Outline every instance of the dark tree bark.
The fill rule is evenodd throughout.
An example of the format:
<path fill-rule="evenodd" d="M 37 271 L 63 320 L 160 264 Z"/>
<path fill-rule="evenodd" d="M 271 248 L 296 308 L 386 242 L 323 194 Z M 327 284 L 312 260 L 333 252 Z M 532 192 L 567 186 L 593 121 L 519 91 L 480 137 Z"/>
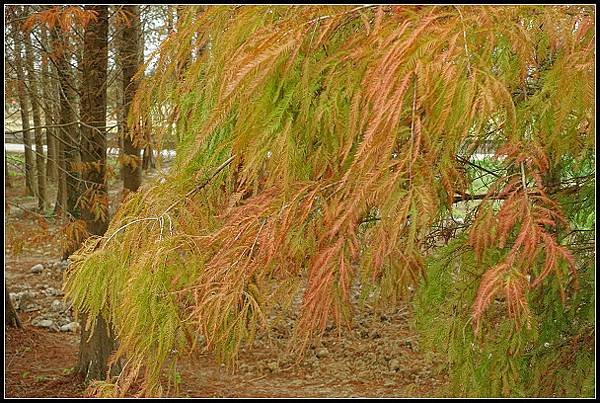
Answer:
<path fill-rule="evenodd" d="M 81 160 L 85 167 L 82 175 L 87 188 L 82 196 L 87 200 L 81 210 L 81 217 L 85 220 L 88 232 L 94 235 L 102 235 L 106 231 L 108 223 L 108 199 L 106 181 L 106 127 L 108 38 L 108 6 L 89 5 L 84 7 L 87 12 L 95 12 L 96 18 L 87 25 L 84 36 L 84 52 L 82 62 L 83 85 L 81 103 L 82 127 Z M 115 347 L 115 341 L 111 331 L 110 324 L 100 317 L 96 320 L 91 329 L 86 329 L 86 316 L 82 314 L 81 323 L 82 329 L 78 362 L 75 371 L 87 381 L 98 379 L 104 379 L 109 375 L 108 360 Z M 119 370 L 119 366 L 112 366 L 113 373 Z"/>
<path fill-rule="evenodd" d="M 17 314 L 12 303 L 10 299 L 9 293 L 6 284 L 5 286 L 5 327 L 14 327 L 21 328 L 21 324 Z"/>
<path fill-rule="evenodd" d="M 109 358 L 116 349 L 116 342 L 112 330 L 104 318 L 100 317 L 96 320 L 93 329 L 85 329 L 85 324 L 87 319 L 87 315 L 81 315 L 80 323 L 81 325 L 81 337 L 78 363 L 75 369 L 75 373 L 81 377 L 87 382 L 94 380 L 102 380 L 112 375 L 118 374 L 120 370 L 120 365 L 116 362 L 109 370 L 108 363 Z"/>
<path fill-rule="evenodd" d="M 86 11 L 95 11 L 98 16 L 96 21 L 90 22 L 86 28 L 84 39 L 84 53 L 82 63 L 82 71 L 83 77 L 81 101 L 81 119 L 82 123 L 81 160 L 83 164 L 82 178 L 84 182 L 84 190 L 82 196 L 85 201 L 82 205 L 81 216 L 86 222 L 88 233 L 95 235 L 102 235 L 106 230 L 108 223 L 108 198 L 106 180 L 106 150 L 107 144 L 106 121 L 107 99 L 107 70 L 108 50 L 107 45 L 108 21 L 108 10 L 106 6 L 98 7 L 86 7 Z"/>
<path fill-rule="evenodd" d="M 31 40 L 31 35 L 28 33 L 24 33 L 25 55 L 26 67 L 28 82 L 29 99 L 31 100 L 34 129 L 34 136 L 36 149 L 35 154 L 37 178 L 37 187 L 38 209 L 43 213 L 47 207 L 47 191 L 46 184 L 45 161 L 42 132 L 40 97 L 38 86 L 39 77 L 36 76 L 34 69 L 34 58 Z"/>
<path fill-rule="evenodd" d="M 138 87 L 138 81 L 133 79 L 134 76 L 140 66 L 139 56 L 140 44 L 140 16 L 138 7 L 134 5 L 125 5 L 122 10 L 127 13 L 131 22 L 122 28 L 121 35 L 122 35 L 119 48 L 119 56 L 122 68 L 123 118 L 124 118 L 123 131 L 123 155 L 122 170 L 124 191 L 136 192 L 141 184 L 142 178 L 141 150 L 134 138 L 134 134 L 131 130 L 128 119 L 131 103 Z"/>
<path fill-rule="evenodd" d="M 32 145 L 29 116 L 29 104 L 25 89 L 25 76 L 23 68 L 22 53 L 22 37 L 19 26 L 17 22 L 13 22 L 12 27 L 12 35 L 14 46 L 15 69 L 17 77 L 17 93 L 19 102 L 23 133 L 23 141 L 25 149 L 25 172 L 27 195 L 35 195 L 36 191 L 35 172 L 35 160 Z M 12 17 L 17 20 L 17 16 Z"/>

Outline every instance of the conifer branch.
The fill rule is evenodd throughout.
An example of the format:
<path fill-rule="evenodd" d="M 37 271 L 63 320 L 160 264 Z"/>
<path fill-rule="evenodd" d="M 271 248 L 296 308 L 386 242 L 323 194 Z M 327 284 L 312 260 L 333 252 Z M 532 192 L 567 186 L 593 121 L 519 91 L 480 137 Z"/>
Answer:
<path fill-rule="evenodd" d="M 589 174 L 587 167 L 593 138 L 594 22 L 567 16 L 561 8 L 479 7 L 463 15 L 463 8 L 398 6 L 353 18 L 370 4 L 327 12 L 320 8 L 272 8 L 246 7 L 234 13 L 230 7 L 211 7 L 199 19 L 186 19 L 161 47 L 152 77 L 143 78 L 132 106 L 132 121 L 161 120 L 160 137 L 175 132 L 181 139 L 197 129 L 170 179 L 126 200 L 107 234 L 145 218 L 154 236 L 141 237 L 130 229 L 118 241 L 105 244 L 74 265 L 66 282 L 79 310 L 110 313 L 118 327 L 120 354 L 132 359 L 120 385 L 126 390 L 138 374 L 155 389 L 160 385 L 160 370 L 182 329 L 202 334 L 217 358 L 233 363 L 244 341 L 251 338 L 264 311 L 281 296 L 293 296 L 291 283 L 300 279 L 306 285 L 293 343 L 301 355 L 310 337 L 318 336 L 332 319 L 340 323 L 353 306 L 351 283 L 370 277 L 379 287 L 381 298 L 394 301 L 426 273 L 430 279 L 425 287 L 444 287 L 426 294 L 426 317 L 438 308 L 432 332 L 450 322 L 451 347 L 460 353 L 472 322 L 482 334 L 497 326 L 483 326 L 490 304 L 500 301 L 492 321 L 510 321 L 512 334 L 540 317 L 546 303 L 528 305 L 543 283 L 551 306 L 582 272 L 578 259 L 588 251 L 573 250 L 559 241 L 571 220 L 563 212 L 565 198 L 582 204 L 592 184 L 571 180 L 548 189 L 543 178 L 559 159 L 573 161 L 573 177 Z M 500 156 L 492 168 L 456 155 L 489 139 L 493 132 L 495 155 Z M 534 81 L 542 103 L 533 98 L 516 101 L 511 95 L 523 72 Z M 440 240 L 440 235 L 456 253 L 441 264 L 430 259 L 427 248 Z M 467 217 L 458 232 L 448 218 L 447 204 L 475 200 L 461 206 Z M 531 62 L 540 54 L 554 54 L 548 73 L 531 78 Z M 198 32 L 212 47 L 191 63 L 185 62 Z M 479 176 L 493 177 L 486 194 L 468 194 Z M 227 181 L 213 180 L 235 157 L 241 161 Z M 207 189 L 202 203 L 183 203 L 202 189 Z M 98 276 L 111 286 L 109 293 L 95 287 Z M 152 310 L 135 304 L 137 300 L 150 301 Z M 524 357 L 517 351 L 509 357 L 511 364 Z M 176 236 L 162 237 L 172 226 L 178 229 Z M 473 305 L 463 303 L 467 295 L 476 300 Z M 221 163 L 223 149 L 232 157 Z M 192 172 L 211 174 L 205 180 Z M 149 374 L 139 368 L 159 368 Z M 144 314 L 160 311 L 160 318 Z M 507 356 L 494 345 L 497 356 Z M 469 359 L 479 359 L 469 350 Z"/>
<path fill-rule="evenodd" d="M 470 76 L 472 76 L 472 71 L 470 61 L 470 53 L 468 47 L 467 40 L 466 29 L 463 16 L 461 11 L 457 5 L 453 6 L 455 7 L 459 14 L 461 21 L 463 29 L 463 36 L 465 52 L 467 60 L 467 67 L 469 75 Z"/>
<path fill-rule="evenodd" d="M 166 214 L 175 207 L 182 202 L 186 200 L 202 189 L 215 177 L 226 167 L 232 162 L 236 155 L 232 155 L 215 170 L 210 177 L 186 193 L 184 197 L 171 205 L 161 214 L 161 216 Z"/>

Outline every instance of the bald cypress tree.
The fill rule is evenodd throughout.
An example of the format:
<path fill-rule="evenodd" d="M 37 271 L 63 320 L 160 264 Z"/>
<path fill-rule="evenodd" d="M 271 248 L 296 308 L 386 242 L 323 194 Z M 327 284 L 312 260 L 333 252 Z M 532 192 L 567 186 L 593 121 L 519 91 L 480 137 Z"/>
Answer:
<path fill-rule="evenodd" d="M 23 35 L 19 21 L 22 16 L 22 10 L 17 6 L 13 6 L 12 13 L 13 22 L 11 28 L 11 33 L 14 49 L 14 65 L 16 73 L 17 83 L 17 90 L 23 135 L 23 142 L 25 150 L 25 176 L 27 193 L 30 195 L 36 195 L 36 174 L 35 176 L 36 162 L 32 146 L 33 142 L 32 139 L 30 117 L 30 101 L 27 94 L 25 79 L 25 66 L 22 53 L 23 45 Z"/>
<path fill-rule="evenodd" d="M 180 138 L 176 162 L 166 180 L 129 199 L 115 215 L 105 236 L 91 238 L 78 250 L 65 285 L 76 309 L 93 317 L 107 315 L 116 328 L 120 347 L 117 354 L 130 362 L 112 389 L 122 396 L 135 379 L 142 378 L 142 395 L 160 395 L 161 366 L 173 358 L 172 352 L 193 350 L 198 332 L 219 360 L 233 365 L 244 343 L 252 339 L 275 305 L 301 297 L 292 345 L 299 354 L 333 322 L 342 327 L 350 323 L 355 304 L 354 287 L 364 290 L 363 300 L 392 304 L 410 299 L 414 288 L 417 326 L 425 344 L 448 362 L 453 394 L 461 396 L 593 395 L 594 261 L 588 245 L 593 242 L 594 142 L 594 8 L 581 6 L 367 6 L 211 7 L 202 15 L 191 8 L 162 46 L 153 76 L 142 81 L 131 108 L 134 125 L 150 114 L 162 119 L 157 139 Z M 475 151 L 483 144 L 492 144 L 496 157 L 482 161 Z"/>
<path fill-rule="evenodd" d="M 55 100 L 59 97 L 56 82 L 51 76 L 55 69 L 48 55 L 52 50 L 48 28 L 44 23 L 40 26 L 41 36 L 41 42 L 46 51 L 41 51 L 42 60 L 41 64 L 43 105 L 44 105 L 44 120 L 46 127 L 45 131 L 47 148 L 46 175 L 49 182 L 57 182 L 58 176 L 58 145 L 57 134 L 58 130 L 53 126 L 57 123 L 58 117 L 57 109 L 55 105 Z"/>
<path fill-rule="evenodd" d="M 82 138 L 81 146 L 82 176 L 85 188 L 82 192 L 81 217 L 86 222 L 87 234 L 100 236 L 105 233 L 108 223 L 108 202 L 106 168 L 106 149 L 107 145 L 106 134 L 107 83 L 108 37 L 108 6 L 85 6 L 85 11 L 94 15 L 85 28 L 83 57 L 82 62 L 82 75 L 83 79 L 81 100 Z M 105 378 L 109 374 L 108 360 L 116 346 L 109 321 L 102 315 L 88 318 L 84 313 L 81 318 L 81 337 L 79 355 L 76 372 L 84 377 L 86 381 Z"/>
<path fill-rule="evenodd" d="M 32 48 L 30 32 L 24 32 L 25 62 L 27 74 L 27 87 L 32 108 L 32 113 L 34 128 L 34 140 L 36 148 L 35 154 L 36 164 L 36 173 L 38 208 L 43 213 L 48 205 L 47 197 L 46 174 L 46 166 L 45 155 L 43 147 L 43 143 L 42 121 L 41 116 L 42 112 L 41 99 L 41 94 L 39 86 L 40 78 L 40 74 L 36 74 L 34 66 L 34 53 Z"/>
<path fill-rule="evenodd" d="M 123 138 L 123 160 L 122 164 L 123 176 L 123 187 L 128 191 L 135 192 L 141 184 L 142 178 L 142 169 L 141 150 L 140 146 L 134 143 L 135 137 L 131 130 L 132 125 L 128 122 L 130 107 L 138 86 L 138 79 L 133 77 L 141 65 L 139 56 L 141 37 L 139 7 L 134 5 L 123 6 L 123 11 L 127 16 L 127 21 L 121 29 L 121 37 L 119 49 L 118 48 L 122 72 L 123 113 L 124 117 Z"/>

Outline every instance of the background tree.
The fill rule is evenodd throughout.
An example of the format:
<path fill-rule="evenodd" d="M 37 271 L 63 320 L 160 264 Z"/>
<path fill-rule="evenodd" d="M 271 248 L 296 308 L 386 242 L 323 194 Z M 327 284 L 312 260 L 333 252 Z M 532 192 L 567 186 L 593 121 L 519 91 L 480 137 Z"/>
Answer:
<path fill-rule="evenodd" d="M 8 160 L 6 151 L 6 147 L 5 149 L 5 153 L 4 157 L 5 163 L 4 169 L 5 169 L 4 175 L 5 185 L 7 188 L 11 188 L 12 187 L 12 183 L 10 178 L 8 164 Z"/>
<path fill-rule="evenodd" d="M 32 65 L 30 74 L 35 80 L 28 78 L 23 70 L 29 67 L 27 57 L 21 56 L 20 63 L 25 93 L 31 101 L 34 108 L 24 108 L 24 114 L 34 113 L 34 123 L 26 132 L 26 143 L 32 143 L 31 133 L 38 133 L 38 141 L 45 141 L 48 151 L 42 171 L 46 171 L 46 176 L 33 190 L 38 194 L 37 187 L 57 180 L 56 212 L 60 211 L 61 200 L 64 199 L 63 211 L 68 211 L 66 178 L 71 178 L 70 189 L 76 191 L 80 175 L 79 137 L 82 130 L 80 122 L 80 102 L 82 87 L 82 59 L 83 35 L 81 27 L 87 18 L 81 6 L 34 6 L 20 7 L 9 7 L 9 13 L 15 14 L 15 18 L 10 17 L 8 33 L 13 40 L 12 26 L 16 24 L 18 37 L 28 33 L 28 50 Z M 113 50 L 109 55 L 107 82 L 108 94 L 107 116 L 110 123 L 122 113 L 122 81 L 121 64 L 117 58 L 122 26 L 126 25 L 117 20 L 123 17 L 122 6 L 116 6 L 111 14 L 115 20 L 109 35 L 109 47 Z M 154 49 L 169 31 L 165 28 L 166 18 L 173 18 L 175 8 L 166 6 L 145 6 L 141 8 L 144 17 L 138 27 L 138 54 L 141 62 L 144 56 L 144 36 L 149 37 L 149 46 Z M 71 76 L 69 99 L 71 114 L 77 127 L 71 134 L 71 128 L 61 125 L 59 120 L 60 110 L 60 85 L 55 63 L 60 52 L 66 52 L 66 65 L 71 69 L 67 74 Z M 146 148 L 142 166 L 146 169 L 154 167 L 152 147 L 152 121 L 146 120 L 146 130 L 138 147 Z M 10 51 L 5 56 L 10 75 L 8 85 L 10 97 L 18 95 L 14 52 Z M 122 133 L 116 133 L 111 130 L 116 126 L 107 126 L 108 145 L 113 146 L 112 142 L 122 137 Z M 59 142 L 71 160 L 63 167 L 59 167 Z M 71 216 L 75 217 L 77 212 L 71 199 Z M 27 147 L 27 158 L 33 155 L 31 147 Z M 47 197 L 56 189 L 46 187 Z M 23 132 L 17 131 L 8 133 L 21 137 Z M 40 137 L 40 130 L 45 130 L 45 138 Z M 21 54 L 25 42 L 20 39 Z M 36 154 L 37 158 L 42 159 L 46 155 Z M 59 171 L 64 176 L 58 181 Z M 27 94 L 34 89 L 37 94 Z M 14 48 L 12 39 L 8 45 Z"/>
<path fill-rule="evenodd" d="M 56 182 L 58 178 L 58 142 L 56 138 L 57 128 L 54 127 L 58 121 L 55 104 L 55 100 L 59 98 L 56 82 L 51 75 L 56 76 L 55 69 L 50 60 L 48 54 L 52 51 L 48 31 L 48 29 L 45 24 L 41 24 L 40 29 L 40 42 L 43 49 L 41 52 L 42 85 L 42 89 L 44 109 L 44 120 L 46 127 L 45 132 L 46 132 L 47 156 L 46 171 L 48 182 Z"/>
<path fill-rule="evenodd" d="M 75 210 L 78 193 L 78 176 L 73 166 L 76 152 L 75 146 L 78 142 L 77 137 L 77 117 L 75 109 L 76 101 L 76 94 L 73 82 L 72 68 L 69 63 L 70 54 L 67 33 L 60 27 L 54 26 L 51 33 L 53 53 L 52 59 L 58 73 L 59 89 L 59 122 L 60 128 L 58 136 L 58 157 L 57 162 L 59 174 L 59 181 L 56 205 L 64 212 L 77 218 L 78 214 Z"/>
<path fill-rule="evenodd" d="M 81 55 L 82 40 L 78 26 L 83 25 L 89 18 L 80 6 L 48 6 L 38 7 L 32 6 L 27 8 L 27 15 L 23 17 L 23 28 L 33 39 L 30 55 L 34 63 L 33 74 L 37 75 L 35 84 L 39 124 L 34 125 L 41 142 L 41 129 L 46 128 L 46 140 L 49 153 L 48 157 L 53 160 L 53 165 L 48 164 L 48 168 L 52 171 L 56 165 L 57 181 L 57 192 L 55 212 L 64 211 L 71 219 L 77 219 L 79 213 L 77 204 L 80 194 L 80 170 L 81 166 L 79 116 L 80 100 L 79 89 L 81 85 Z M 41 109 L 44 113 L 46 126 L 41 126 Z M 36 52 L 41 63 L 36 69 Z M 79 65 L 74 65 L 73 60 L 79 60 Z M 48 178 L 53 178 L 49 173 Z"/>
<path fill-rule="evenodd" d="M 119 57 L 122 69 L 123 114 L 125 122 L 123 126 L 123 160 L 122 164 L 124 189 L 134 192 L 138 189 L 141 184 L 142 179 L 141 148 L 134 143 L 134 136 L 130 129 L 131 125 L 128 123 L 130 106 L 138 86 L 137 81 L 134 77 L 140 66 L 140 43 L 141 39 L 140 18 L 138 6 L 124 6 L 123 11 L 126 15 L 127 20 L 121 31 L 122 38 L 120 42 L 119 53 Z"/>
<path fill-rule="evenodd" d="M 32 141 L 30 128 L 29 111 L 29 101 L 27 97 L 25 86 L 25 75 L 23 63 L 22 48 L 22 35 L 20 27 L 20 21 L 22 17 L 21 10 L 17 8 L 20 6 L 13 6 L 12 11 L 12 16 L 13 20 L 12 27 L 12 37 L 14 49 L 14 66 L 16 74 L 17 84 L 17 90 L 23 133 L 23 142 L 25 149 L 25 170 L 26 186 L 28 195 L 36 195 L 35 169 L 35 159 L 32 147 Z"/>
<path fill-rule="evenodd" d="M 31 101 L 34 129 L 34 136 L 36 148 L 35 154 L 36 158 L 37 187 L 38 207 L 41 212 L 45 211 L 48 204 L 47 199 L 46 176 L 46 172 L 45 168 L 46 164 L 44 150 L 41 113 L 41 94 L 38 87 L 38 82 L 42 81 L 35 72 L 34 65 L 34 53 L 32 47 L 30 32 L 23 33 L 25 49 L 25 59 L 28 82 L 27 86 L 29 95 Z"/>
<path fill-rule="evenodd" d="M 104 235 L 108 222 L 108 199 L 106 179 L 106 112 L 107 104 L 106 97 L 108 46 L 108 6 L 85 6 L 85 11 L 95 16 L 85 27 L 84 47 L 82 59 L 82 72 L 83 80 L 81 102 L 82 141 L 81 145 L 82 179 L 86 187 L 81 196 L 81 217 L 86 223 L 87 232 L 92 235 Z M 88 381 L 94 379 L 103 379 L 108 371 L 108 359 L 115 346 L 110 326 L 103 316 L 94 317 L 90 322 L 84 314 L 81 319 L 81 336 L 79 358 L 75 371 Z"/>

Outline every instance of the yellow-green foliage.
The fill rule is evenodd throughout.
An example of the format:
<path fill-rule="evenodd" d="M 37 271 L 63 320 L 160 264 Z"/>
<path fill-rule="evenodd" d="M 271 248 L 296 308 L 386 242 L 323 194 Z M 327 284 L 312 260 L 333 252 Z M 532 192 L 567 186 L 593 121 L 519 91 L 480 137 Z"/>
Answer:
<path fill-rule="evenodd" d="M 177 159 L 167 181 L 147 187 L 129 199 L 114 217 L 104 239 L 89 241 L 79 252 L 67 276 L 67 290 L 79 311 L 105 315 L 117 331 L 120 355 L 128 362 L 115 390 L 123 394 L 142 369 L 146 394 L 160 394 L 159 370 L 171 357 L 172 348 L 182 353 L 195 344 L 196 334 L 202 334 L 219 359 L 232 363 L 243 341 L 251 338 L 278 296 L 292 294 L 300 278 L 304 285 L 295 345 L 301 353 L 309 338 L 322 332 L 331 318 L 341 323 L 351 318 L 351 287 L 360 277 L 364 289 L 379 289 L 378 297 L 392 301 L 406 296 L 407 285 L 417 285 L 425 271 L 424 244 L 428 235 L 443 219 L 457 197 L 467 198 L 473 177 L 466 174 L 465 165 L 478 145 L 486 141 L 496 144 L 501 168 L 482 205 L 507 207 L 479 214 L 472 205 L 467 226 L 482 228 L 462 243 L 487 259 L 481 270 L 487 274 L 470 283 L 472 314 L 479 325 L 500 290 L 506 290 L 509 311 L 502 314 L 511 333 L 531 321 L 525 276 L 534 276 L 536 286 L 562 272 L 565 285 L 576 281 L 575 258 L 552 232 L 564 221 L 556 193 L 546 192 L 545 174 L 555 171 L 566 154 L 577 163 L 589 158 L 594 142 L 594 9 L 576 6 L 218 6 L 202 11 L 192 6 L 160 48 L 153 75 L 142 81 L 132 107 L 131 124 L 140 129 L 150 120 L 159 139 L 177 139 Z M 520 221 L 536 229 L 529 238 Z"/>

